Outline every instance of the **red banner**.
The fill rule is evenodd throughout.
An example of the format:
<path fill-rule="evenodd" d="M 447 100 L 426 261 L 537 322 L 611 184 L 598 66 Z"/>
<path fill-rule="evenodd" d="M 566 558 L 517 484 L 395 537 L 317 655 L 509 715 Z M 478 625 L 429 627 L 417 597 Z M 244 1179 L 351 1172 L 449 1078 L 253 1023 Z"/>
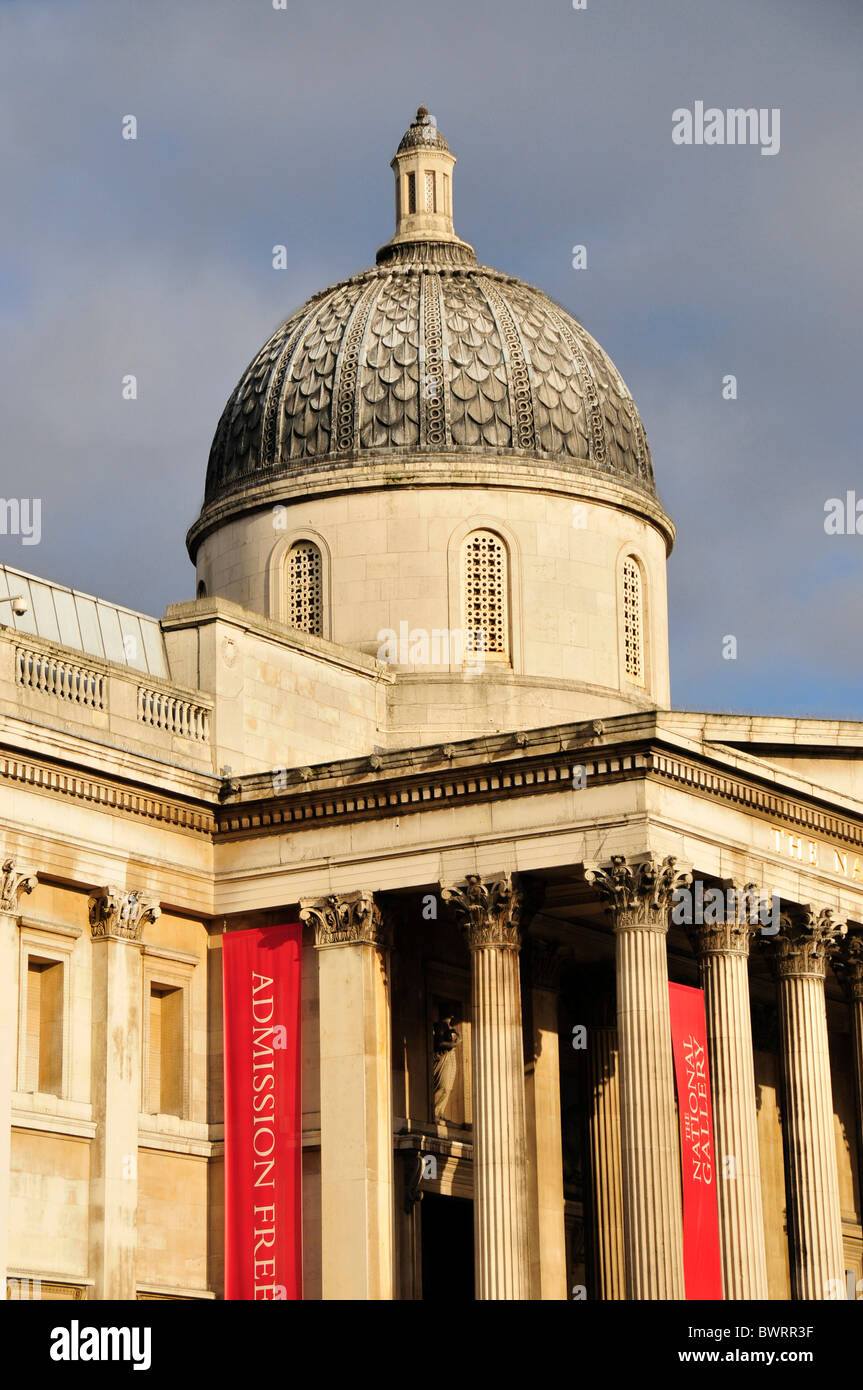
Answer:
<path fill-rule="evenodd" d="M 722 1300 L 722 1285 L 717 1194 L 718 1171 L 714 1147 L 704 999 L 702 990 L 671 983 L 669 989 L 672 1039 L 680 1123 L 683 1197 L 683 1241 L 685 1296 L 687 1300 Z"/>
<path fill-rule="evenodd" d="M 302 1299 L 302 1260 L 300 1042 L 301 926 L 287 925 L 228 933 L 223 936 L 225 1159 L 225 1298 L 231 1300 Z"/>

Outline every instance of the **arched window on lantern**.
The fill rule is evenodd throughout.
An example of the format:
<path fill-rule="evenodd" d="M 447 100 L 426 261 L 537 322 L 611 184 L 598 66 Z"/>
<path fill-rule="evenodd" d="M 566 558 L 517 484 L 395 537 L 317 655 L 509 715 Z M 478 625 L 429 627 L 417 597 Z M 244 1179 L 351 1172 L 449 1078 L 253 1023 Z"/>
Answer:
<path fill-rule="evenodd" d="M 501 537 L 492 531 L 483 529 L 471 532 L 463 542 L 462 573 L 464 648 L 466 659 L 481 655 L 487 659 L 507 661 L 510 655 L 507 548 Z"/>
<path fill-rule="evenodd" d="M 287 621 L 290 626 L 307 633 L 319 636 L 323 636 L 323 563 L 320 549 L 314 542 L 303 539 L 290 546 L 287 569 L 288 589 Z"/>

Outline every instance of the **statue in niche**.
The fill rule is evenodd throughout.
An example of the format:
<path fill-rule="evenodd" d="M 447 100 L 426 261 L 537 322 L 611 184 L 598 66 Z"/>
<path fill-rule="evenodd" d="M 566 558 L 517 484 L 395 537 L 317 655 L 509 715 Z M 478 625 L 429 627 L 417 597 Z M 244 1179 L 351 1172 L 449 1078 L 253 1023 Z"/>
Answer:
<path fill-rule="evenodd" d="M 446 1110 L 458 1076 L 458 1059 L 456 1050 L 461 1040 L 461 1035 L 457 1027 L 459 1021 L 455 1011 L 448 1010 L 433 1026 L 433 1064 L 434 1118 L 437 1123 L 446 1121 Z"/>

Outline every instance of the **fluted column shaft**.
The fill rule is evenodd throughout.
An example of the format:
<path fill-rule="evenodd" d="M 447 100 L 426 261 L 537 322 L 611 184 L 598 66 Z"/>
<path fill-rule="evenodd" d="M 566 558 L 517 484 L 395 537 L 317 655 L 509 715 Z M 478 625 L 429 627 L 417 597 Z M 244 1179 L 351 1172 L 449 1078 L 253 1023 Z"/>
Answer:
<path fill-rule="evenodd" d="M 475 1249 L 478 1299 L 527 1299 L 526 1157 L 524 1083 L 518 951 L 512 949 L 480 945 L 472 950 L 472 1049 L 474 1152 Z"/>
<path fill-rule="evenodd" d="M 602 1027 L 591 1030 L 590 1056 L 592 1095 L 590 1118 L 590 1142 L 592 1213 L 599 1297 L 603 1300 L 622 1300 L 626 1298 L 624 1226 L 620 1121 L 620 1073 L 616 1029 Z"/>
<path fill-rule="evenodd" d="M 621 1080 L 621 1115 L 627 1298 L 635 1300 L 683 1299 L 684 1289 L 679 1151 L 676 1125 L 666 951 L 669 910 L 675 888 L 689 881 L 669 857 L 660 864 L 653 859 L 630 866 L 618 855 L 607 868 L 588 866 L 586 876 L 612 904 L 610 910 L 616 937 L 617 1015 Z"/>
<path fill-rule="evenodd" d="M 623 912 L 616 921 L 617 951 L 618 1032 L 621 1067 L 622 1167 L 624 1184 L 625 1236 L 628 1298 L 658 1300 L 683 1298 L 682 1227 L 678 1141 L 676 1129 L 666 951 L 666 925 L 651 927 Z"/>
<path fill-rule="evenodd" d="M 766 1255 L 759 1160 L 755 1079 L 749 998 L 748 961 L 750 930 L 746 922 L 696 928 L 692 933 L 704 991 L 713 1114 L 724 1297 L 728 1299 L 766 1299 L 768 1295 Z"/>
<path fill-rule="evenodd" d="M 443 899 L 463 928 L 471 954 L 474 1215 L 476 1299 L 484 1300 L 522 1300 L 530 1297 L 527 1203 L 527 1142 L 519 957 L 522 896 L 507 874 L 487 885 L 475 874 L 462 885 L 442 888 Z"/>
<path fill-rule="evenodd" d="M 776 939 L 781 1048 L 785 1090 L 791 1251 L 792 1297 L 803 1300 L 821 1300 L 841 1296 L 844 1289 L 844 1259 L 824 984 L 827 955 L 840 931 L 825 912 L 817 924 L 810 913 L 804 924 L 783 919 L 782 934 Z"/>

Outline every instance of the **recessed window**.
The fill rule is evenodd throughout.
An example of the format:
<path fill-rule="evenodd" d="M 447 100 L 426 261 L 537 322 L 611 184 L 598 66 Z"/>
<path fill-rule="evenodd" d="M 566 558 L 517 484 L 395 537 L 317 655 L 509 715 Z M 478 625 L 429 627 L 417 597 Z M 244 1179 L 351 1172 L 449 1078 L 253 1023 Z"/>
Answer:
<path fill-rule="evenodd" d="M 623 599 L 623 632 L 625 676 L 634 683 L 644 686 L 643 609 L 643 587 L 640 567 L 633 557 L 629 556 L 624 560 L 622 577 Z"/>
<path fill-rule="evenodd" d="M 173 1114 L 179 1116 L 183 1114 L 184 1041 L 183 1032 L 183 992 L 181 988 L 152 984 L 150 990 L 148 1030 L 149 1046 L 148 1081 L 149 1085 L 148 1112 L 154 1114 Z"/>
<path fill-rule="evenodd" d="M 425 174 L 425 208 L 426 212 L 436 212 L 436 199 L 435 176 L 434 171 L 427 171 Z"/>
<path fill-rule="evenodd" d="M 198 600 L 207 598 L 207 589 L 206 584 L 202 579 L 197 586 L 197 596 Z"/>
<path fill-rule="evenodd" d="M 464 544 L 463 557 L 463 582 L 464 648 L 466 654 L 506 658 L 508 651 L 507 555 L 503 540 L 492 531 L 478 530 L 469 535 Z"/>
<path fill-rule="evenodd" d="M 407 178 L 407 197 L 408 213 L 412 214 L 416 212 L 416 178 L 415 173 L 408 173 Z"/>
<path fill-rule="evenodd" d="M 63 998 L 63 963 L 30 957 L 28 961 L 26 1009 L 26 1047 L 24 1085 L 25 1091 L 58 1095 L 62 1094 Z"/>
<path fill-rule="evenodd" d="M 318 546 L 309 541 L 300 541 L 291 546 L 288 559 L 288 624 L 301 631 L 315 635 L 323 636 L 323 565 L 321 552 Z"/>

